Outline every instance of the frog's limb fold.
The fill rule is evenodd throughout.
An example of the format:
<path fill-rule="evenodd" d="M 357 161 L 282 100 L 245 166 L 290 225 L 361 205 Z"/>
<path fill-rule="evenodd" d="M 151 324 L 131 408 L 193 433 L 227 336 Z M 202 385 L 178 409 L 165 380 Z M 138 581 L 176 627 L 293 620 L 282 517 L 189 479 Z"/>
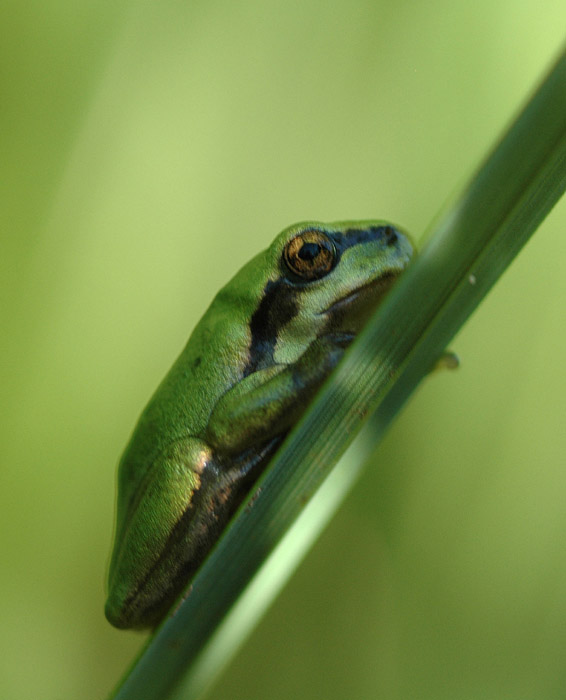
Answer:
<path fill-rule="evenodd" d="M 284 434 L 295 424 L 316 392 L 343 355 L 353 336 L 345 333 L 333 333 L 316 338 L 296 362 L 290 365 L 276 365 L 250 374 L 222 396 L 216 404 L 211 414 L 205 439 L 213 447 L 225 453 L 234 453 Z"/>

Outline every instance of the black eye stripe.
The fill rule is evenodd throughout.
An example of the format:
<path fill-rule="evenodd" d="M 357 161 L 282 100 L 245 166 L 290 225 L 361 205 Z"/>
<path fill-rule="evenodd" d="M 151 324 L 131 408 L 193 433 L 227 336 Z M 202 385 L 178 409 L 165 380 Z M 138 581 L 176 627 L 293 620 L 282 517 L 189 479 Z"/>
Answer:
<path fill-rule="evenodd" d="M 385 224 L 386 225 L 372 226 L 362 229 L 354 228 L 348 229 L 342 233 L 340 232 L 327 232 L 327 234 L 334 242 L 340 253 L 351 247 L 372 241 L 381 239 L 385 246 L 391 246 L 396 245 L 399 239 L 399 235 L 397 231 L 393 226 Z"/>
<path fill-rule="evenodd" d="M 264 288 L 260 303 L 250 321 L 250 327 L 251 337 L 249 349 L 248 360 L 243 373 L 246 376 L 262 368 L 272 366 L 274 362 L 274 351 L 280 331 L 297 313 L 298 309 L 297 297 L 300 292 L 280 278 L 268 282 Z"/>

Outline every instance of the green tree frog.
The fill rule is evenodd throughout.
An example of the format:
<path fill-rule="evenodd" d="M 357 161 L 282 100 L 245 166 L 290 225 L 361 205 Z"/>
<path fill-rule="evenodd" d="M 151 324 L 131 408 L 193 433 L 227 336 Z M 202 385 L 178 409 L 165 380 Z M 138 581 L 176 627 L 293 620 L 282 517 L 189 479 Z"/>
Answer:
<path fill-rule="evenodd" d="M 408 236 L 382 220 L 329 223 L 307 222 L 291 226 L 278 235 L 270 246 L 246 264 L 218 294 L 194 330 L 186 346 L 144 410 L 119 464 L 115 541 L 110 566 L 106 618 L 118 628 L 154 627 L 162 618 L 197 569 L 287 433 L 303 414 L 305 408 L 398 275 L 406 268 L 414 251 Z"/>

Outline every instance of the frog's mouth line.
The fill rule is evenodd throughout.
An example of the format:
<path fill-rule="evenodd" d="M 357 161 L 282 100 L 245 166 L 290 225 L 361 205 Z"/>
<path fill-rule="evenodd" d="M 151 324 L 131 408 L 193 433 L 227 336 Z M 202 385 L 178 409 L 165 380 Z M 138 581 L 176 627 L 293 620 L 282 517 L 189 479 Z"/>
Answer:
<path fill-rule="evenodd" d="M 380 298 L 376 300 L 376 307 L 381 300 L 383 295 L 390 289 L 401 273 L 399 272 L 390 272 L 375 280 L 354 290 L 345 296 L 339 299 L 324 310 L 320 311 L 319 315 L 333 314 L 341 311 L 356 303 L 359 297 L 365 296 L 368 292 L 374 295 L 379 292 Z"/>

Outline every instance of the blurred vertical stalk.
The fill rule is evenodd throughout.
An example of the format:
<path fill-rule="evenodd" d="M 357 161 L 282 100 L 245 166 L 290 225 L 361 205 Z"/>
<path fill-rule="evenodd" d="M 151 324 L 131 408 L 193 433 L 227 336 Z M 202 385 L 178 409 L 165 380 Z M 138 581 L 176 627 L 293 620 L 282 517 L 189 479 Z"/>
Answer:
<path fill-rule="evenodd" d="M 139 700 L 198 697 L 232 655 L 251 626 L 279 590 L 301 556 L 341 501 L 368 451 L 375 446 L 399 409 L 456 333 L 564 192 L 566 185 L 566 53 L 561 56 L 536 93 L 460 195 L 448 205 L 428 233 L 428 244 L 377 312 L 270 465 L 248 502 L 243 506 L 188 588 L 184 602 L 161 626 L 113 696 L 120 700 Z M 362 434 L 361 451 L 348 450 L 347 457 L 305 510 L 306 505 L 373 411 L 377 413 Z M 283 537 L 299 517 L 301 527 L 279 544 Z"/>

